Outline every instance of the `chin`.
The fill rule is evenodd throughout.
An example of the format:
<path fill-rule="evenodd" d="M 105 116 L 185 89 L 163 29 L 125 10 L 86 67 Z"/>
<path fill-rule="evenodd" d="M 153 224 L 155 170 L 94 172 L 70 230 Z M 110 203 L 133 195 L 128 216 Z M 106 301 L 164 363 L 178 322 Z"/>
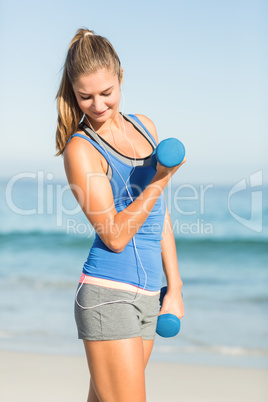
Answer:
<path fill-rule="evenodd" d="M 113 109 L 109 109 L 102 114 L 101 115 L 89 114 L 88 115 L 90 118 L 91 119 L 99 123 L 103 123 L 110 118 L 112 118 L 116 112 L 117 111 L 111 110 Z"/>

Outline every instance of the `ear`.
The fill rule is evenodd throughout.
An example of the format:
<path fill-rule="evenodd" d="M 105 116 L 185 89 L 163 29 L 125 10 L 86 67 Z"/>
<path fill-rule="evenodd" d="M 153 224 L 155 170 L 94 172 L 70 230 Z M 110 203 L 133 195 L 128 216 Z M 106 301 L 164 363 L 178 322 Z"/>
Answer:
<path fill-rule="evenodd" d="M 120 71 L 120 81 L 119 79 L 120 87 L 123 83 L 123 69 L 121 66 Z"/>

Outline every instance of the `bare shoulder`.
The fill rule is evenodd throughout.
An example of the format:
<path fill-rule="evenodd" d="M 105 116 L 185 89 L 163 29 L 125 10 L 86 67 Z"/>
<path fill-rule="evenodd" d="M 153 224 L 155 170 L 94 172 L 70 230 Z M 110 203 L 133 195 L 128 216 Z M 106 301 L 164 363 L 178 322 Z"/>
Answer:
<path fill-rule="evenodd" d="M 79 159 L 80 158 L 84 156 L 90 155 L 93 152 L 94 148 L 85 138 L 77 137 L 79 136 L 74 136 L 67 144 L 64 150 L 64 159 L 67 159 L 75 157 Z M 76 134 L 84 134 L 81 132 L 77 131 Z"/>
<path fill-rule="evenodd" d="M 139 114 L 136 114 L 136 115 L 143 124 L 152 135 L 155 139 L 158 145 L 158 140 L 157 131 L 155 125 L 152 120 L 147 117 L 147 116 Z"/>
<path fill-rule="evenodd" d="M 63 154 L 64 160 L 65 169 L 69 167 L 76 166 L 84 171 L 99 172 L 104 172 L 102 160 L 102 156 L 98 150 L 88 141 L 84 138 L 79 137 L 75 135 L 69 142 L 66 146 Z M 78 134 L 83 134 L 83 132 L 77 131 Z"/>

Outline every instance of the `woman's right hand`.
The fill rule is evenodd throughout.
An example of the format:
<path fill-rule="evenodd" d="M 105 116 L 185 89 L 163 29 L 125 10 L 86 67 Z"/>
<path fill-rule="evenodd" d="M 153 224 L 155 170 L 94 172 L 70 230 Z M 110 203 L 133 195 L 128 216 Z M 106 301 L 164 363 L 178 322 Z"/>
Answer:
<path fill-rule="evenodd" d="M 154 178 L 156 180 L 166 179 L 168 182 L 170 179 L 175 173 L 186 161 L 186 157 L 185 156 L 183 160 L 180 164 L 170 168 L 164 166 L 157 162 L 156 171 Z"/>

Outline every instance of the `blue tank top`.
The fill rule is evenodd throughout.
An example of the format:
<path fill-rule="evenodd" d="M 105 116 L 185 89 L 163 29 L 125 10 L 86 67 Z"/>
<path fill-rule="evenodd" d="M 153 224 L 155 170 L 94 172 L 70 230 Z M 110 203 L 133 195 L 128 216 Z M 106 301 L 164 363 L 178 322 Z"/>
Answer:
<path fill-rule="evenodd" d="M 166 207 L 163 195 L 161 194 L 149 216 L 136 234 L 135 239 L 138 256 L 134 247 L 133 239 L 128 243 L 122 252 L 116 253 L 110 250 L 103 242 L 97 233 L 87 259 L 83 267 L 83 272 L 85 275 L 127 283 L 142 288 L 146 285 L 145 289 L 152 291 L 157 291 L 161 288 L 162 282 L 162 271 L 161 244 L 163 225 Z M 113 194 L 115 207 L 118 213 L 124 209 L 132 202 L 126 189 L 125 182 L 133 200 L 134 201 L 151 181 L 156 171 L 151 165 L 151 155 L 145 158 L 133 158 L 127 157 L 121 154 L 102 138 L 88 127 L 84 122 L 78 126 L 84 131 L 86 135 L 77 133 L 71 136 L 68 142 L 75 136 L 83 138 L 90 142 L 103 156 L 107 160 L 108 166 L 107 177 L 109 178 Z M 154 138 L 135 115 L 123 115 L 124 119 L 130 122 L 149 142 L 154 150 L 157 145 Z M 146 272 L 144 275 L 143 267 Z"/>

